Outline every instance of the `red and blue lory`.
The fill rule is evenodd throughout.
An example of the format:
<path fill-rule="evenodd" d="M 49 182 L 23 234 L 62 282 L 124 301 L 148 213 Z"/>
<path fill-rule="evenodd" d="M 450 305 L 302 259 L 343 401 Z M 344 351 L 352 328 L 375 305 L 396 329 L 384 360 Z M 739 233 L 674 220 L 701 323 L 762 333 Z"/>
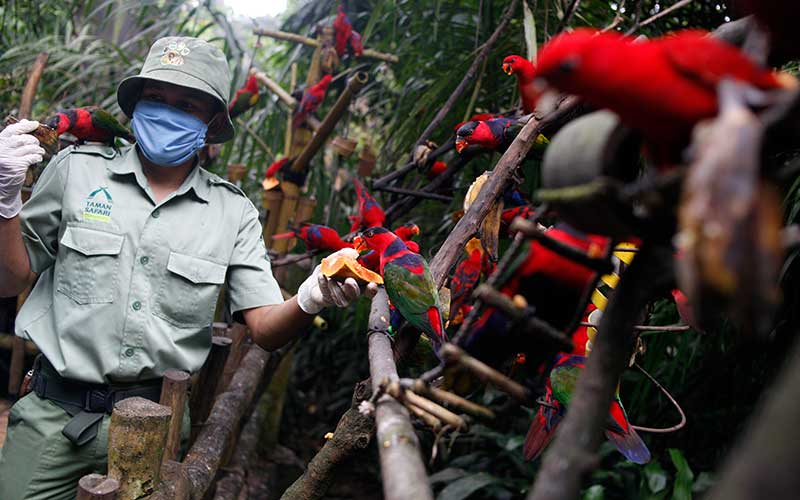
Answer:
<path fill-rule="evenodd" d="M 337 16 L 333 23 L 334 33 L 334 42 L 337 55 L 340 57 L 344 56 L 347 51 L 347 46 L 351 39 L 353 31 L 352 25 L 344 10 L 342 5 L 339 4 Z"/>
<path fill-rule="evenodd" d="M 318 108 L 324 100 L 328 87 L 332 80 L 332 76 L 326 73 L 319 82 L 304 90 L 302 97 L 293 116 L 292 127 L 296 128 L 305 122 L 306 118 Z"/>
<path fill-rule="evenodd" d="M 419 227 L 413 223 L 407 223 L 398 227 L 393 231 L 405 244 L 410 251 L 419 254 L 420 248 L 418 243 L 412 240 L 415 235 L 419 234 Z M 361 265 L 375 272 L 379 272 L 380 262 L 380 254 L 374 250 L 370 250 L 359 256 L 358 260 Z"/>
<path fill-rule="evenodd" d="M 400 238 L 386 228 L 380 227 L 373 227 L 359 234 L 354 241 L 356 249 L 360 251 L 369 248 L 380 253 L 379 271 L 383 278 L 388 297 L 404 318 L 413 326 L 427 335 L 437 352 L 442 343 L 447 341 L 438 291 L 427 263 L 420 255 L 410 251 Z"/>
<path fill-rule="evenodd" d="M 465 246 L 466 257 L 456 267 L 450 280 L 451 304 L 449 317 L 451 326 L 463 323 L 463 319 L 470 309 L 472 293 L 479 283 L 482 275 L 487 278 L 494 266 L 483 249 L 480 239 L 472 238 Z"/>
<path fill-rule="evenodd" d="M 380 205 L 370 194 L 359 180 L 354 177 L 353 180 L 359 205 L 359 211 L 358 215 L 350 217 L 352 224 L 350 232 L 354 232 L 362 228 L 367 228 L 383 226 L 385 222 L 386 218 L 384 211 Z"/>
<path fill-rule="evenodd" d="M 232 119 L 240 115 L 256 105 L 259 99 L 259 90 L 257 81 L 255 75 L 251 74 L 243 87 L 237 90 L 229 106 L 229 114 L 231 119 Z"/>
<path fill-rule="evenodd" d="M 500 117 L 491 119 L 484 121 L 469 121 L 462 125 L 456 132 L 455 149 L 460 153 L 469 146 L 478 146 L 483 149 L 487 150 L 503 152 L 508 148 L 521 129 L 524 124 L 517 119 L 511 118 Z"/>
<path fill-rule="evenodd" d="M 509 75 L 516 75 L 518 80 L 519 87 L 524 113 L 530 113 L 534 112 L 539 93 L 536 89 L 535 81 L 536 77 L 536 69 L 532 62 L 524 57 L 517 55 L 509 55 L 503 61 L 502 68 L 505 73 Z"/>
<path fill-rule="evenodd" d="M 569 407 L 578 378 L 585 366 L 586 357 L 573 354 L 559 354 L 546 382 L 546 390 L 544 401 L 553 407 L 541 405 L 529 430 L 523 447 L 525 458 L 530 460 L 538 456 L 552 438 L 554 432 L 565 412 Z M 605 435 L 628 460 L 638 464 L 647 463 L 651 457 L 650 451 L 629 423 L 628 418 L 617 392 L 609 408 L 609 415 L 605 429 Z"/>
<path fill-rule="evenodd" d="M 300 228 L 294 229 L 288 232 L 276 234 L 271 237 L 274 239 L 280 239 L 299 238 L 304 242 L 308 251 L 337 251 L 343 248 L 352 248 L 353 245 L 342 240 L 339 234 L 334 229 L 324 225 L 314 224 L 304 224 Z"/>
<path fill-rule="evenodd" d="M 49 127 L 55 129 L 59 135 L 67 132 L 73 135 L 81 142 L 86 141 L 113 143 L 115 137 L 120 137 L 131 143 L 135 142 L 135 138 L 127 128 L 120 124 L 116 118 L 106 111 L 96 106 L 79 107 L 63 110 L 43 121 Z"/>

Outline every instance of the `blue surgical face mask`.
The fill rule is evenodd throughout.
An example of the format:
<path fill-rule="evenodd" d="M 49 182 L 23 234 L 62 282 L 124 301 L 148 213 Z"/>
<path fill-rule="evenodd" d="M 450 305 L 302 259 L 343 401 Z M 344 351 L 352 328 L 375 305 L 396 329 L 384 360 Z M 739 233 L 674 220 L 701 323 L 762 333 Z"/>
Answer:
<path fill-rule="evenodd" d="M 191 158 L 204 146 L 208 125 L 193 115 L 166 104 L 147 100 L 140 100 L 133 111 L 132 128 L 139 147 L 144 156 L 150 161 L 161 166 L 178 166 Z"/>

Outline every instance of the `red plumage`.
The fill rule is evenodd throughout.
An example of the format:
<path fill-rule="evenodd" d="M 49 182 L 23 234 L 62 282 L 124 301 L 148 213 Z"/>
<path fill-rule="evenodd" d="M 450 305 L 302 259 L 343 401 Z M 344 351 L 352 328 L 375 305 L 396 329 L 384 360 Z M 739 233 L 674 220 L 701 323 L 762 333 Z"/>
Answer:
<path fill-rule="evenodd" d="M 362 38 L 361 34 L 354 30 L 353 29 L 349 40 L 350 46 L 355 56 L 360 57 L 363 53 L 364 50 L 363 45 Z"/>
<path fill-rule="evenodd" d="M 535 109 L 536 103 L 539 96 L 534 82 L 536 77 L 536 69 L 532 62 L 524 57 L 517 55 L 509 55 L 504 60 L 502 65 L 503 71 L 510 75 L 516 75 L 518 82 L 524 113 L 532 113 Z"/>
<path fill-rule="evenodd" d="M 328 87 L 332 80 L 332 76 L 326 73 L 318 83 L 305 90 L 293 117 L 292 125 L 295 129 L 305 122 L 306 118 L 318 108 L 324 100 Z"/>
<path fill-rule="evenodd" d="M 717 112 L 717 85 L 723 77 L 740 80 L 762 89 L 778 88 L 780 84 L 774 73 L 756 65 L 735 47 L 711 37 L 706 32 L 695 30 L 682 31 L 660 38 L 639 42 L 615 32 L 600 32 L 586 28 L 559 35 L 541 49 L 538 59 L 537 76 L 560 90 L 580 96 L 593 105 L 611 110 L 618 114 L 624 123 L 638 130 L 643 134 L 648 152 L 658 166 L 677 163 L 690 139 L 691 130 L 698 121 L 715 116 Z"/>
<path fill-rule="evenodd" d="M 281 170 L 289 161 L 289 157 L 284 157 L 280 159 L 273 162 L 268 168 L 266 172 L 265 177 L 275 177 Z"/>
<path fill-rule="evenodd" d="M 370 194 L 359 180 L 354 177 L 353 180 L 359 204 L 359 214 L 353 219 L 353 225 L 351 228 L 351 233 L 361 228 L 369 228 L 383 226 L 386 220 L 386 216 L 382 208 L 374 198 Z"/>
<path fill-rule="evenodd" d="M 344 56 L 347 51 L 347 45 L 350 40 L 353 33 L 352 25 L 344 11 L 343 6 L 339 4 L 337 16 L 333 23 L 333 27 L 335 31 L 334 39 L 336 52 L 340 57 Z"/>
<path fill-rule="evenodd" d="M 232 119 L 240 115 L 255 105 L 259 98 L 259 92 L 258 83 L 256 79 L 255 74 L 251 74 L 243 87 L 236 91 L 234 97 L 231 101 L 229 107 L 229 114 Z"/>
<path fill-rule="evenodd" d="M 353 245 L 342 240 L 339 234 L 333 229 L 327 226 L 315 224 L 304 224 L 303 226 L 285 233 L 276 234 L 271 237 L 274 239 L 300 238 L 306 245 L 307 250 L 312 251 L 337 251 L 343 248 L 352 248 Z"/>
<path fill-rule="evenodd" d="M 440 161 L 436 161 L 431 167 L 427 174 L 428 179 L 432 179 L 440 175 L 447 170 L 448 166 L 446 162 Z"/>

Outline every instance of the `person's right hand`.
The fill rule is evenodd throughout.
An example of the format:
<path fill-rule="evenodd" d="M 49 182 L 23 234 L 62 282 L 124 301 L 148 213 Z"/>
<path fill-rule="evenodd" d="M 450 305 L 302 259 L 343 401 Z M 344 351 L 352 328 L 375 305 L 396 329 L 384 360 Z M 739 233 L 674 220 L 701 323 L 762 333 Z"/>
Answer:
<path fill-rule="evenodd" d="M 20 212 L 22 205 L 20 193 L 25 180 L 27 170 L 30 166 L 42 161 L 45 151 L 39 144 L 38 139 L 28 133 L 35 130 L 39 125 L 38 121 L 21 120 L 21 121 L 8 126 L 0 132 L 0 216 L 9 219 L 15 216 Z"/>

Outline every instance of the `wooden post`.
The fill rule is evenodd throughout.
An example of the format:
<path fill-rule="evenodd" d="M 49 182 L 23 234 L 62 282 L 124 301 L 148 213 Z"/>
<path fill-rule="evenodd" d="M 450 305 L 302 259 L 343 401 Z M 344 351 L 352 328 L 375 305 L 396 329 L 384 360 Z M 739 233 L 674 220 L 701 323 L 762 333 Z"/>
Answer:
<path fill-rule="evenodd" d="M 419 500 L 434 499 L 422 459 L 417 437 L 411 424 L 409 414 L 406 408 L 389 395 L 383 395 L 377 402 L 375 416 L 384 494 L 385 500 L 414 499 Z M 379 391 L 382 381 L 398 382 L 399 378 L 396 367 L 390 339 L 386 333 L 389 326 L 389 311 L 388 300 L 385 289 L 381 288 L 372 301 L 369 324 L 369 354 L 371 381 L 373 392 Z"/>
<path fill-rule="evenodd" d="M 82 477 L 79 481 L 76 496 L 76 500 L 116 500 L 119 487 L 118 481 L 99 474 L 89 474 Z"/>
<path fill-rule="evenodd" d="M 164 375 L 160 400 L 160 404 L 170 408 L 172 413 L 171 416 L 168 434 L 163 457 L 163 461 L 177 460 L 180 448 L 180 439 L 184 412 L 190 381 L 190 376 L 186 371 L 172 370 L 167 370 Z"/>
<path fill-rule="evenodd" d="M 37 87 L 40 80 L 49 57 L 48 52 L 40 52 L 34 62 L 23 90 L 18 116 L 21 119 L 30 117 Z"/>
<path fill-rule="evenodd" d="M 275 234 L 278 222 L 283 195 L 281 190 L 275 189 L 263 192 L 262 205 L 265 211 L 265 220 L 263 226 L 263 237 L 266 245 L 271 246 L 270 242 L 273 234 Z"/>
<path fill-rule="evenodd" d="M 231 339 L 224 337 L 213 337 L 211 349 L 205 363 L 200 371 L 196 382 L 193 386 L 190 401 L 190 409 L 192 428 L 190 442 L 193 442 L 206 419 L 213 404 L 217 390 L 217 386 L 222 377 L 225 364 L 230 351 Z"/>
<path fill-rule="evenodd" d="M 235 322 L 231 327 L 226 329 L 225 336 L 231 340 L 231 344 L 229 354 L 223 370 L 222 380 L 218 387 L 217 393 L 227 387 L 234 374 L 240 365 L 242 359 L 246 353 L 248 346 L 246 342 L 248 335 L 246 326 Z"/>
<path fill-rule="evenodd" d="M 171 412 L 169 408 L 140 397 L 132 397 L 119 402 L 114 406 L 109 429 L 108 476 L 119 482 L 118 499 L 123 500 L 131 500 L 138 499 L 153 492 L 159 483 L 162 458 L 169 428 Z"/>
<path fill-rule="evenodd" d="M 181 463 L 170 460 L 163 462 L 161 472 L 161 481 L 156 491 L 146 500 L 190 500 L 190 485 L 188 476 L 184 468 Z"/>

